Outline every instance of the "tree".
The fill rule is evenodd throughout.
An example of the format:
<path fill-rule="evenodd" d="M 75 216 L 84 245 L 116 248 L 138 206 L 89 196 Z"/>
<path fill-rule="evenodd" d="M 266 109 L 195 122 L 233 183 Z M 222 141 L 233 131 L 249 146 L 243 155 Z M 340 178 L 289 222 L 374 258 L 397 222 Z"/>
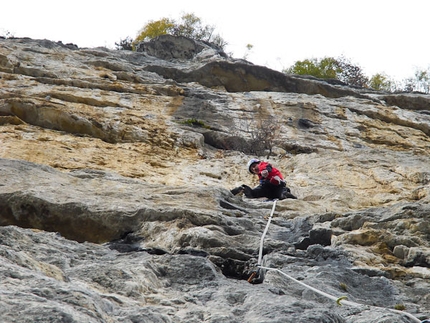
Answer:
<path fill-rule="evenodd" d="M 298 61 L 292 66 L 284 71 L 284 73 L 287 73 L 301 75 L 310 75 L 319 78 L 324 79 L 337 78 L 337 76 L 341 71 L 338 66 L 336 59 L 330 57 L 326 57 L 322 59 L 315 59 L 317 58 L 310 59 L 306 59 L 302 61 Z"/>
<path fill-rule="evenodd" d="M 298 61 L 291 67 L 283 71 L 289 73 L 301 75 L 309 75 L 323 79 L 337 79 L 349 85 L 362 87 L 367 85 L 368 79 L 364 74 L 361 68 L 357 65 L 352 64 L 349 59 L 342 57 L 336 58 L 330 57 L 326 57 L 322 59 L 306 59 L 302 61 Z"/>
<path fill-rule="evenodd" d="M 416 91 L 428 94 L 430 91 L 430 68 L 427 70 L 421 70 L 417 69 L 415 72 L 413 77 L 406 78 L 399 82 L 394 86 L 392 91 L 408 92 L 412 92 Z"/>
<path fill-rule="evenodd" d="M 7 39 L 8 38 L 14 38 L 14 34 L 7 30 L 2 30 L 0 34 L 0 37 Z"/>
<path fill-rule="evenodd" d="M 219 48 L 224 51 L 226 47 L 229 44 L 218 34 L 216 34 L 212 36 L 212 38 L 211 43 L 215 45 Z"/>
<path fill-rule="evenodd" d="M 120 39 L 119 43 L 117 43 L 115 42 L 116 49 L 119 50 L 132 50 L 133 46 L 132 47 L 133 39 L 132 41 L 131 37 L 127 37 L 124 39 Z"/>
<path fill-rule="evenodd" d="M 154 21 L 152 20 L 147 23 L 141 30 L 136 38 L 132 43 L 133 49 L 135 48 L 136 44 L 143 41 L 147 41 L 161 35 L 169 34 L 173 34 L 173 31 L 175 26 L 175 22 L 168 18 L 163 18 L 160 20 Z"/>
<path fill-rule="evenodd" d="M 246 60 L 251 52 L 252 48 L 253 50 L 253 45 L 251 44 L 247 44 L 246 47 L 246 52 L 243 57 L 243 59 L 245 59 Z"/>
<path fill-rule="evenodd" d="M 269 159 L 273 151 L 273 149 L 279 139 L 280 131 L 280 123 L 275 117 L 271 116 L 265 117 L 261 115 L 257 117 L 255 130 L 252 134 L 252 137 L 254 144 L 253 146 L 259 146 L 267 151 L 267 159 Z M 262 151 L 255 151 L 256 154 L 262 155 Z"/>
<path fill-rule="evenodd" d="M 366 87 L 369 80 L 364 74 L 361 67 L 357 65 L 351 64 L 350 60 L 343 56 L 342 56 L 335 60 L 337 65 L 340 71 L 341 72 L 337 74 L 337 78 L 341 81 L 351 86 Z"/>
<path fill-rule="evenodd" d="M 183 36 L 194 39 L 211 43 L 222 49 L 224 49 L 227 44 L 221 36 L 217 34 L 214 34 L 215 26 L 203 25 L 203 24 L 201 19 L 193 14 L 187 13 L 182 16 L 180 21 L 176 21 L 168 18 L 163 18 L 156 21 L 149 21 L 141 30 L 132 44 L 134 49 L 138 42 L 140 42 L 149 40 L 161 35 L 169 34 L 176 36 Z"/>
<path fill-rule="evenodd" d="M 211 26 L 203 26 L 201 19 L 193 14 L 188 13 L 183 15 L 180 22 L 175 24 L 173 28 L 173 35 L 178 36 L 183 36 L 194 39 L 206 41 L 210 42 L 215 27 Z"/>
<path fill-rule="evenodd" d="M 348 85 L 360 87 L 369 87 L 375 90 L 380 90 L 392 92 L 411 92 L 416 91 L 426 93 L 430 93 L 430 67 L 426 70 L 416 70 L 414 76 L 400 81 L 395 81 L 391 79 L 384 73 L 378 73 L 374 75 L 369 79 L 364 73 L 360 66 L 352 63 L 348 58 L 343 56 L 336 58 L 330 57 L 326 57 L 322 59 L 307 59 L 295 62 L 295 64 L 288 68 L 283 70 L 284 73 L 303 75 L 310 75 L 318 78 L 325 79 L 334 78 Z"/>
<path fill-rule="evenodd" d="M 374 75 L 373 75 L 368 82 L 368 86 L 373 89 L 375 90 L 382 91 L 391 91 L 394 86 L 394 82 L 390 80 L 387 75 L 379 73 L 378 73 Z"/>
<path fill-rule="evenodd" d="M 426 93 L 429 93 L 430 76 L 428 71 L 418 70 L 415 73 L 415 77 L 416 83 L 415 90 L 418 91 Z"/>
<path fill-rule="evenodd" d="M 260 156 L 266 154 L 266 158 L 269 159 L 273 152 L 273 148 L 280 142 L 280 136 L 281 124 L 279 120 L 275 117 L 263 112 L 260 109 L 255 115 L 250 118 L 239 119 L 239 124 L 237 130 L 238 135 L 231 137 L 232 140 L 225 145 L 229 149 L 237 150 L 249 154 Z M 243 134 L 245 134 L 246 138 L 242 140 Z"/>

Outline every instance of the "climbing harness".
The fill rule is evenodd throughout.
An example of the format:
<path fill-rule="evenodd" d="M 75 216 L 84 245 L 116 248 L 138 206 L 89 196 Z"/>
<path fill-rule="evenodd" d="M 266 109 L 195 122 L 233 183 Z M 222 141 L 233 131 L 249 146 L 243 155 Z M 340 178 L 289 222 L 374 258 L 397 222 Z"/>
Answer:
<path fill-rule="evenodd" d="M 277 200 L 276 198 L 273 202 L 273 206 L 264 231 L 260 240 L 260 244 L 258 260 L 257 267 L 259 267 L 252 271 L 250 277 L 248 278 L 248 282 L 253 284 L 262 283 L 264 279 L 264 273 L 261 269 L 263 252 L 264 239 L 266 235 L 272 219 L 276 205 Z"/>
<path fill-rule="evenodd" d="M 273 216 L 276 205 L 277 199 L 273 200 L 273 206 L 264 231 L 260 240 L 260 245 L 258 261 L 256 269 L 252 271 L 250 277 L 248 278 L 248 282 L 254 284 L 262 283 L 264 279 L 264 275 L 265 271 L 275 271 L 289 279 L 299 284 L 312 291 L 336 302 L 338 306 L 347 305 L 354 307 L 377 308 L 390 311 L 399 314 L 407 316 L 415 322 L 420 323 L 425 323 L 430 322 L 430 320 L 426 320 L 422 321 L 417 318 L 411 314 L 407 312 L 402 311 L 393 309 L 389 309 L 382 307 L 366 305 L 346 300 L 347 296 L 336 297 L 327 293 L 317 289 L 298 280 L 276 268 L 272 268 L 264 266 L 262 264 L 263 249 L 264 239 L 267 233 L 271 220 Z"/>

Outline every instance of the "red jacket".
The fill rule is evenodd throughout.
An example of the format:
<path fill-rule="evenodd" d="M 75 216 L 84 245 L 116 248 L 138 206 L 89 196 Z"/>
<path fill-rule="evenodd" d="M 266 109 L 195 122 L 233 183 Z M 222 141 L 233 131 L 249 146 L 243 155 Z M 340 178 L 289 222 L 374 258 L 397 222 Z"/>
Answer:
<path fill-rule="evenodd" d="M 275 185 L 280 185 L 284 180 L 282 175 L 280 171 L 276 168 L 270 165 L 270 163 L 266 162 L 260 162 L 258 165 L 258 176 L 261 184 L 267 181 Z M 268 173 L 266 177 L 262 176 L 262 172 L 266 170 L 267 170 Z"/>

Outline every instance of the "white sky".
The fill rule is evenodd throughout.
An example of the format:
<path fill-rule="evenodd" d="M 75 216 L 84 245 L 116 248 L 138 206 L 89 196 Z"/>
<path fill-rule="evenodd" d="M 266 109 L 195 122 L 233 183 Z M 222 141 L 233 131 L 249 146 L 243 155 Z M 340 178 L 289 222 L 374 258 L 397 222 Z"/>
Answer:
<path fill-rule="evenodd" d="M 214 1 L 196 0 L 117 0 L 3 0 L 0 6 L 0 35 L 10 32 L 13 36 L 73 43 L 81 47 L 104 46 L 115 49 L 115 43 L 129 36 L 134 39 L 142 27 L 151 20 L 158 20 L 165 17 L 179 20 L 183 13 L 192 13 L 202 19 L 203 25 L 215 25 L 215 33 L 220 34 L 227 43 L 226 52 L 232 53 L 234 58 L 243 58 L 248 43 L 254 46 L 247 59 L 255 64 L 262 65 L 278 70 L 289 67 L 297 61 L 309 58 L 338 57 L 343 55 L 362 68 L 367 77 L 382 72 L 397 80 L 413 76 L 416 69 L 427 70 L 430 66 L 429 24 L 430 2 L 426 0 L 270 0 L 263 1 L 237 0 L 218 0 Z"/>

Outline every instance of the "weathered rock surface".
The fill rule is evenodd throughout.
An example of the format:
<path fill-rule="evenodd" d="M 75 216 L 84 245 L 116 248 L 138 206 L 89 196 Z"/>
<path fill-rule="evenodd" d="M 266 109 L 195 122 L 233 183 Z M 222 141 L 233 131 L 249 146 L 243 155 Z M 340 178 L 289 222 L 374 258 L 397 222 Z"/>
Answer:
<path fill-rule="evenodd" d="M 430 96 L 415 94 L 389 94 L 348 87 L 311 78 L 290 76 L 226 56 L 220 50 L 188 39 L 167 37 L 140 46 L 142 52 L 113 51 L 102 48 L 85 49 L 44 40 L 20 39 L 0 39 L 0 293 L 0 322 L 371 322 L 418 322 L 430 317 Z M 242 183 L 253 184 L 244 166 L 252 154 L 246 148 L 258 121 L 271 120 L 280 128 L 271 161 L 282 170 L 290 188 L 299 199 L 278 201 L 264 244 L 264 265 L 269 268 L 262 284 L 250 284 L 246 281 L 257 262 L 261 237 L 273 204 L 232 195 L 228 190 Z M 342 305 L 303 286 L 301 282 L 336 297 L 348 296 Z"/>

